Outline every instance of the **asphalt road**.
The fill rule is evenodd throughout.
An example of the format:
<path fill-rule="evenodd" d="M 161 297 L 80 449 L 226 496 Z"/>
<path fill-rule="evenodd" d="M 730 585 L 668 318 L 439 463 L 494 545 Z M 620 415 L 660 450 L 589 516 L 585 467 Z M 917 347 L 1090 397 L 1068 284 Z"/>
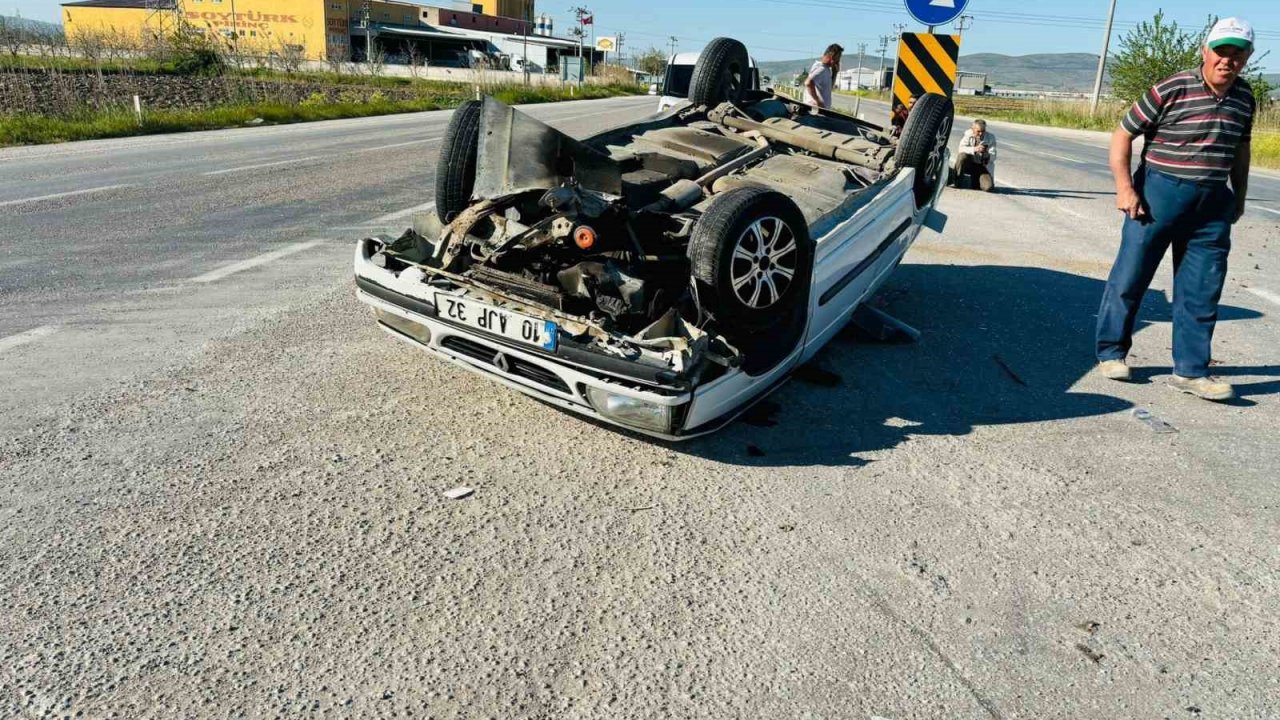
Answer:
<path fill-rule="evenodd" d="M 1274 718 L 1280 716 L 1280 483 L 1278 343 L 1280 195 L 1273 174 L 1253 178 L 1251 211 L 1237 227 L 1214 370 L 1238 383 L 1243 399 L 1227 406 L 1204 403 L 1164 388 L 1170 341 L 1169 268 L 1156 278 L 1135 344 L 1138 382 L 1120 385 L 1091 376 L 1091 325 L 1118 236 L 1102 135 L 992 125 L 1002 144 L 997 193 L 946 192 L 946 232 L 922 236 L 877 302 L 924 333 L 917 345 L 877 346 L 842 336 L 762 411 L 708 439 L 667 446 L 598 427 L 441 364 L 385 337 L 354 299 L 348 259 L 355 236 L 395 228 L 430 199 L 434 156 L 446 112 L 0 151 L 0 634 L 0 717 L 251 717 L 309 713 L 339 717 Z M 643 115 L 652 97 L 533 107 L 532 113 L 578 135 Z M 1177 431 L 1159 433 L 1132 410 L 1144 409 Z M 463 484 L 477 492 L 452 502 L 440 493 Z"/>

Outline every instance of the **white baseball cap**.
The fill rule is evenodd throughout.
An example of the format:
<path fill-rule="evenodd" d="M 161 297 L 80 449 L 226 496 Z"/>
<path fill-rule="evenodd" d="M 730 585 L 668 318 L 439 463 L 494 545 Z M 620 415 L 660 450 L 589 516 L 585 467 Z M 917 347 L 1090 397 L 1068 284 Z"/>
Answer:
<path fill-rule="evenodd" d="M 1230 17 L 1218 21 L 1211 29 L 1204 43 L 1211 49 L 1215 49 L 1224 45 L 1233 45 L 1247 51 L 1253 49 L 1255 35 L 1252 26 L 1240 18 Z"/>

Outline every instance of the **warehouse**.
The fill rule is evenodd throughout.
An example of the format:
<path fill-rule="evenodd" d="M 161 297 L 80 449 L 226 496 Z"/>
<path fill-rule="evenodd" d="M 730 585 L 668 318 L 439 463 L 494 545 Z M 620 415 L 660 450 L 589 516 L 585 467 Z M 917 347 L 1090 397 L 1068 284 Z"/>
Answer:
<path fill-rule="evenodd" d="M 69 40 L 93 36 L 140 39 L 168 33 L 181 26 L 202 30 L 221 39 L 229 49 L 250 55 L 295 52 L 310 60 L 364 59 L 367 39 L 393 62 L 415 58 L 433 65 L 467 65 L 474 53 L 487 54 L 494 48 L 487 38 L 492 34 L 517 36 L 533 32 L 534 0 L 482 0 L 471 5 L 471 12 L 404 2 L 345 0 L 82 0 L 62 4 L 63 26 Z"/>

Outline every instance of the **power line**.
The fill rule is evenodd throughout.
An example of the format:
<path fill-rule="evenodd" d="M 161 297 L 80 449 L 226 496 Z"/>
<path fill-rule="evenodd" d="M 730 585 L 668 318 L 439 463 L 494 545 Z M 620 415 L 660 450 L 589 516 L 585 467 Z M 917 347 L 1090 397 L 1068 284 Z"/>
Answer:
<path fill-rule="evenodd" d="M 1040 13 L 1008 12 L 1002 11 L 998 13 L 976 12 L 971 16 L 984 22 L 1079 29 L 1103 29 L 1106 19 L 1095 17 L 1051 15 Z M 902 15 L 903 9 L 899 3 L 873 0 L 749 0 L 758 3 L 864 11 L 885 14 Z M 1116 20 L 1114 25 L 1134 27 L 1148 20 Z M 1280 36 L 1280 31 L 1255 28 L 1255 33 L 1267 36 L 1275 35 Z M 1196 23 L 1183 23 L 1190 27 L 1196 27 Z"/>

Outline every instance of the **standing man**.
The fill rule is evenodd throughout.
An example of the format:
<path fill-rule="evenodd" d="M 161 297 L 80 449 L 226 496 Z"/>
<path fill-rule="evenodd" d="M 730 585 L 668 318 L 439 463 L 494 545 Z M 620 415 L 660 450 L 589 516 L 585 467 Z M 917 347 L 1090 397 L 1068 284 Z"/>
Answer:
<path fill-rule="evenodd" d="M 1132 377 L 1126 362 L 1139 305 L 1168 247 L 1173 246 L 1173 388 L 1209 400 L 1229 400 L 1235 396 L 1233 386 L 1210 377 L 1211 343 L 1227 268 L 1231 228 L 1244 212 L 1250 161 L 1250 145 L 1255 103 L 1250 85 L 1239 77 L 1254 50 L 1254 32 L 1247 22 L 1231 17 L 1215 23 L 1202 47 L 1200 68 L 1179 73 L 1155 85 L 1132 108 L 1112 137 L 1110 163 L 1117 189 L 1117 208 L 1126 214 L 1119 252 L 1106 286 L 1098 315 L 1096 351 L 1101 375 L 1118 381 Z M 1131 180 L 1131 141 L 1139 135 L 1146 137 L 1142 160 Z"/>
<path fill-rule="evenodd" d="M 830 44 L 822 57 L 811 66 L 808 76 L 804 82 L 805 96 L 805 102 L 809 105 L 823 109 L 830 109 L 832 105 L 832 94 L 835 76 L 839 71 L 843 48 L 837 44 Z"/>

